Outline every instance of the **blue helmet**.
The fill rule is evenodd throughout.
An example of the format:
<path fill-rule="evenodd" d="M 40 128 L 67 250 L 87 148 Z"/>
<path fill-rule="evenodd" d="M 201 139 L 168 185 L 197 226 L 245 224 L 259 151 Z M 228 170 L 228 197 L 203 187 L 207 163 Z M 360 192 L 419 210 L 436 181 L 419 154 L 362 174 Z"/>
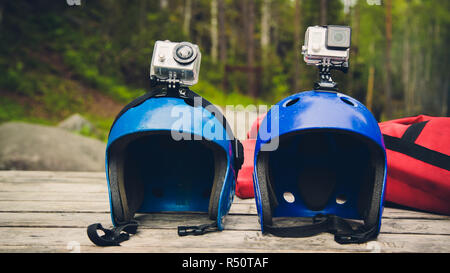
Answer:
<path fill-rule="evenodd" d="M 377 121 L 365 106 L 353 98 L 336 92 L 322 91 L 306 91 L 287 97 L 270 109 L 260 126 L 256 143 L 253 179 L 257 209 L 262 231 L 285 237 L 307 237 L 323 232 L 335 233 L 335 240 L 340 243 L 360 243 L 376 238 L 380 230 L 386 174 L 386 155 L 382 137 Z M 307 217 L 313 219 L 313 223 L 308 225 L 292 225 L 292 218 L 289 226 L 284 220 L 276 217 Z"/>
<path fill-rule="evenodd" d="M 196 227 L 179 227 L 179 235 L 200 234 L 214 229 L 223 230 L 223 218 L 228 213 L 233 199 L 237 174 L 243 160 L 243 147 L 234 136 L 225 119 L 217 108 L 186 87 L 172 88 L 165 86 L 156 86 L 152 91 L 128 104 L 119 114 L 111 127 L 106 150 L 106 170 L 110 203 L 111 216 L 115 229 L 111 230 L 105 229 L 99 224 L 91 225 L 88 234 L 92 241 L 98 245 L 117 245 L 122 241 L 128 239 L 128 234 L 136 233 L 137 223 L 133 220 L 135 213 L 177 211 L 207 212 L 213 223 Z M 106 237 L 100 237 L 96 234 L 99 229 L 105 231 Z M 197 99 L 201 104 L 194 104 Z"/>

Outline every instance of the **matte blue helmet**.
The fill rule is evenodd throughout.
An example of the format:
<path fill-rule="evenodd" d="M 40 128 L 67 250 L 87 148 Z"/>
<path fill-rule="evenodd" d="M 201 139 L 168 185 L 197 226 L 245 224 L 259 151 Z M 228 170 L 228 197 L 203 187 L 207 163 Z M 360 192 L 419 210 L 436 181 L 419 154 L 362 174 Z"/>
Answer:
<path fill-rule="evenodd" d="M 113 124 L 109 136 L 106 151 L 106 169 L 112 221 L 116 229 L 111 230 L 105 229 L 99 224 L 92 225 L 88 234 L 92 241 L 99 245 L 117 245 L 122 241 L 128 239 L 128 233 L 135 234 L 137 226 L 134 217 L 135 213 L 144 213 L 174 211 L 179 212 L 207 212 L 213 224 L 190 227 L 179 227 L 179 235 L 200 234 L 208 231 L 212 228 L 220 230 L 224 229 L 223 218 L 228 212 L 232 203 L 235 189 L 235 180 L 243 160 L 242 146 L 234 136 L 224 117 L 218 109 L 186 87 L 172 88 L 165 86 L 155 86 L 151 92 L 133 101 L 121 111 Z M 107 237 L 99 237 L 96 230 L 103 230 Z"/>
<path fill-rule="evenodd" d="M 386 177 L 386 156 L 382 136 L 377 122 L 369 110 L 362 104 L 353 98 L 336 92 L 320 91 L 306 91 L 287 97 L 270 109 L 260 126 L 256 143 L 253 179 L 257 209 L 262 231 L 285 237 L 307 237 L 323 232 L 335 233 L 335 240 L 340 243 L 360 243 L 376 238 L 380 230 Z M 287 222 L 277 217 L 311 217 L 314 223 L 307 225 L 292 225 L 292 219 Z"/>

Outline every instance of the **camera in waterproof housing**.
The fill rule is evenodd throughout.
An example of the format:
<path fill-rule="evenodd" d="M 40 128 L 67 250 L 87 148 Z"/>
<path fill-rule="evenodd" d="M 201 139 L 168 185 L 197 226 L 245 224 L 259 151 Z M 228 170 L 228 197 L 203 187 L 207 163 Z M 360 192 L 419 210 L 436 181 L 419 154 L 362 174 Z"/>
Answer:
<path fill-rule="evenodd" d="M 347 26 L 331 26 L 318 26 L 308 27 L 305 36 L 305 44 L 302 48 L 302 52 L 305 62 L 309 65 L 328 64 L 338 66 L 348 67 L 349 54 L 351 43 L 351 28 Z"/>
<path fill-rule="evenodd" d="M 195 85 L 198 81 L 200 69 L 201 58 L 201 54 L 198 46 L 188 42 L 172 42 L 167 40 L 165 41 L 156 41 L 154 48 L 150 70 L 150 75 L 151 79 L 157 82 L 165 82 L 169 84 L 169 87 L 178 85 L 183 86 L 190 86 Z"/>
<path fill-rule="evenodd" d="M 320 77 L 320 81 L 315 84 L 315 89 L 337 91 L 337 84 L 331 78 L 331 70 L 334 69 L 340 70 L 345 73 L 348 71 L 349 63 L 351 40 L 351 28 L 348 26 L 342 26 L 330 25 L 328 26 L 316 26 L 308 27 L 305 36 L 305 43 L 302 47 L 302 53 L 304 56 L 304 61 L 309 65 L 316 65 L 319 69 Z"/>

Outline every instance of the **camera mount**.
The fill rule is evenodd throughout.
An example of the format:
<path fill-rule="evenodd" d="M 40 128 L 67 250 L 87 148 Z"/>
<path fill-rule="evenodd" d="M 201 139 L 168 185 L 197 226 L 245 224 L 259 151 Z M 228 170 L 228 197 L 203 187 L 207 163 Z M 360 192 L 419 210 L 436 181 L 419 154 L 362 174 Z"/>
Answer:
<path fill-rule="evenodd" d="M 345 73 L 349 72 L 348 71 L 348 62 L 334 62 L 329 59 L 325 59 L 316 64 L 319 70 L 319 81 L 314 83 L 314 90 L 337 91 L 338 91 L 338 84 L 332 80 L 331 70 L 339 70 Z"/>
<path fill-rule="evenodd" d="M 169 72 L 168 74 L 168 78 L 166 79 L 161 79 L 157 77 L 153 76 L 150 77 L 152 85 L 168 85 L 166 86 L 170 89 L 178 89 L 181 85 L 182 87 L 181 80 L 179 79 L 177 79 L 176 74 L 175 76 L 173 72 Z"/>

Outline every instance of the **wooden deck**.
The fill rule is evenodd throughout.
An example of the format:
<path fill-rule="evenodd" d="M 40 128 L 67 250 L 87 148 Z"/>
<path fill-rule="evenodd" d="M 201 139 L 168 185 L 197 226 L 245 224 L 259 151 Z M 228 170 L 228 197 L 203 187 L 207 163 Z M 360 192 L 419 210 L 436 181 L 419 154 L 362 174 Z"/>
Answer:
<path fill-rule="evenodd" d="M 205 215 L 191 214 L 161 214 L 139 215 L 140 224 L 139 233 L 118 247 L 109 247 L 103 248 L 94 246 L 87 237 L 86 228 L 90 223 L 101 222 L 105 227 L 111 224 L 106 182 L 104 173 L 75 173 L 4 171 L 0 173 L 0 252 L 450 252 L 450 217 L 446 216 L 389 208 L 384 209 L 382 231 L 377 241 L 359 245 L 340 245 L 334 242 L 332 235 L 326 234 L 308 238 L 281 238 L 261 234 L 257 220 L 255 203 L 253 199 L 243 200 L 236 198 L 226 219 L 226 231 L 211 233 L 198 237 L 194 236 L 178 237 L 176 229 L 178 225 L 210 222 Z"/>

